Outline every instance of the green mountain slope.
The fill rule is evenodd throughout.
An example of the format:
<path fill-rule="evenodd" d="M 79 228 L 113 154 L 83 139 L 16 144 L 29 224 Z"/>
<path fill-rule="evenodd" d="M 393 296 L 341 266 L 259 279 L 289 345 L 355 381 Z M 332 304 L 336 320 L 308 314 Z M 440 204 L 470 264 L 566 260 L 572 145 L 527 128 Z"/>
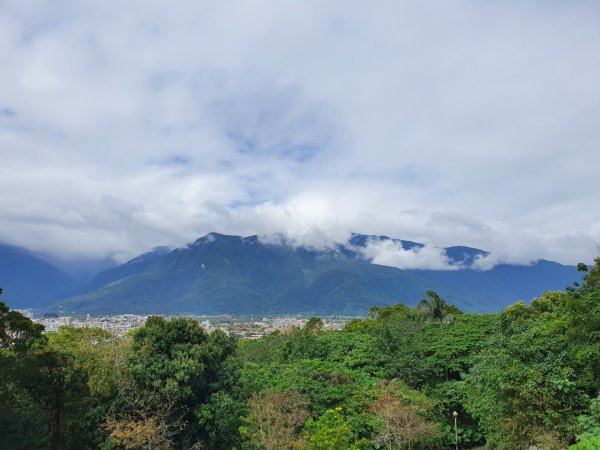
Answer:
<path fill-rule="evenodd" d="M 108 313 L 215 314 L 311 313 L 320 314 L 364 314 L 373 304 L 384 305 L 400 301 L 414 305 L 428 289 L 434 289 L 453 303 L 467 310 L 492 311 L 500 309 L 501 305 L 477 294 L 425 279 L 400 269 L 378 265 L 336 250 L 320 252 L 284 245 L 272 245 L 261 243 L 255 236 L 243 238 L 212 233 L 183 249 L 177 249 L 161 257 L 143 271 L 114 281 L 98 289 L 60 302 L 55 306 L 66 312 L 102 314 Z"/>
<path fill-rule="evenodd" d="M 10 245 L 0 244 L 0 285 L 4 290 L 6 303 L 12 308 L 43 308 L 70 293 L 74 292 L 78 285 L 70 276 L 51 264 L 35 256 L 26 249 Z"/>

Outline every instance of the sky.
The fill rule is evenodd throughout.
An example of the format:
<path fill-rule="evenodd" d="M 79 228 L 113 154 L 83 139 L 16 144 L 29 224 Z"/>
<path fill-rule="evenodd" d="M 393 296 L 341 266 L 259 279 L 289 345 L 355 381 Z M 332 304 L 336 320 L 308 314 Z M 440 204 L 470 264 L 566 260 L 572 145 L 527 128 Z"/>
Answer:
<path fill-rule="evenodd" d="M 0 12 L 0 240 L 68 260 L 108 258 L 121 262 L 158 245 L 182 246 L 211 231 L 242 235 L 284 233 L 292 243 L 317 247 L 345 241 L 352 232 L 386 235 L 428 244 L 422 254 L 404 253 L 387 245 L 369 249 L 372 260 L 400 267 L 438 267 L 445 264 L 437 246 L 466 245 L 491 251 L 484 267 L 503 262 L 526 264 L 541 257 L 571 264 L 597 256 L 600 226 L 600 1 L 377 1 L 171 1 L 2 0 Z"/>

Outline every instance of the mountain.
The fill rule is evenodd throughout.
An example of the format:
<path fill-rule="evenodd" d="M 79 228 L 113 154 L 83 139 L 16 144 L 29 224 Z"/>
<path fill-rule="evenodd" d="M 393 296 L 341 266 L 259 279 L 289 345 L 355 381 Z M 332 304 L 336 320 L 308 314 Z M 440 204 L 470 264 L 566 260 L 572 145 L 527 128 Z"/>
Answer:
<path fill-rule="evenodd" d="M 164 246 L 154 248 L 152 251 L 143 254 L 121 265 L 104 270 L 100 272 L 94 277 L 82 288 L 82 292 L 88 292 L 102 287 L 106 285 L 130 276 L 142 273 L 162 257 L 169 252 L 169 248 Z"/>
<path fill-rule="evenodd" d="M 61 298 L 74 292 L 78 286 L 77 282 L 64 272 L 53 265 L 35 256 L 27 250 L 23 248 L 4 244 L 0 244 L 0 286 L 4 291 L 3 301 L 13 308 L 44 308 Z"/>
<path fill-rule="evenodd" d="M 292 313 L 337 314 L 364 314 L 371 305 L 384 305 L 400 301 L 410 305 L 418 302 L 427 290 L 435 290 L 452 303 L 467 311 L 480 312 L 498 311 L 517 300 L 529 300 L 547 290 L 563 289 L 581 276 L 574 267 L 543 260 L 527 266 L 501 264 L 488 271 L 475 270 L 472 263 L 489 253 L 482 250 L 461 246 L 444 248 L 449 267 L 460 270 L 405 270 L 371 263 L 365 256 L 368 245 L 392 243 L 391 247 L 411 251 L 421 251 L 423 244 L 381 236 L 353 235 L 346 244 L 322 250 L 313 250 L 292 245 L 281 236 L 263 238 L 230 236 L 211 233 L 184 248 L 171 251 L 165 247 L 158 247 L 124 264 L 102 271 L 83 286 L 61 270 L 22 248 L 0 244 L 0 285 L 5 291 L 4 299 L 12 308 L 61 309 L 66 312 L 102 314 L 107 313 L 214 314 L 282 314 Z"/>
<path fill-rule="evenodd" d="M 460 288 L 482 297 L 494 303 L 506 306 L 518 300 L 528 301 L 547 290 L 562 290 L 574 281 L 582 279 L 575 266 L 567 266 L 552 261 L 540 260 L 528 265 L 521 265 L 499 264 L 488 270 L 479 270 L 472 267 L 478 258 L 488 256 L 489 252 L 474 248 L 462 246 L 452 246 L 444 249 L 450 267 L 454 266 L 460 270 L 407 269 L 408 272 L 425 280 L 444 285 Z M 390 241 L 401 246 L 405 250 L 422 248 L 423 244 L 380 236 L 354 235 L 349 241 L 354 247 L 355 255 L 357 249 L 365 248 L 370 242 Z"/>
<path fill-rule="evenodd" d="M 534 297 L 539 296 L 544 290 L 562 290 L 576 280 L 580 279 L 581 275 L 574 266 L 565 266 L 555 262 L 545 260 L 541 260 L 527 266 L 500 264 L 486 271 L 467 269 L 453 271 L 433 270 L 411 270 L 410 272 L 424 279 L 437 283 L 460 286 L 495 302 L 505 302 L 508 298 L 510 303 L 520 300 L 528 301 Z"/>
<path fill-rule="evenodd" d="M 353 235 L 347 245 L 321 250 L 313 250 L 288 244 L 283 240 L 278 243 L 270 243 L 255 236 L 243 237 L 210 233 L 184 248 L 168 252 L 163 249 L 143 255 L 123 265 L 100 273 L 87 287 L 88 292 L 59 301 L 54 308 L 65 312 L 101 314 L 113 313 L 168 314 L 285 314 L 292 313 L 335 314 L 363 314 L 373 305 L 386 305 L 400 301 L 409 305 L 417 303 L 427 290 L 433 290 L 463 310 L 475 312 L 495 312 L 520 299 L 529 299 L 547 289 L 562 289 L 579 277 L 574 267 L 542 261 L 532 266 L 500 266 L 487 272 L 470 269 L 452 270 L 406 270 L 374 264 L 362 257 L 361 250 L 372 242 L 389 240 L 407 250 L 423 248 L 423 244 L 380 236 Z M 449 247 L 445 252 L 452 265 L 468 267 L 477 257 L 487 255 L 484 251 L 467 247 Z"/>
<path fill-rule="evenodd" d="M 36 256 L 48 262 L 63 271 L 76 281 L 79 285 L 83 286 L 86 284 L 100 272 L 117 266 L 118 264 L 110 257 L 97 258 L 91 257 L 83 257 L 64 259 L 48 253 L 36 253 Z"/>

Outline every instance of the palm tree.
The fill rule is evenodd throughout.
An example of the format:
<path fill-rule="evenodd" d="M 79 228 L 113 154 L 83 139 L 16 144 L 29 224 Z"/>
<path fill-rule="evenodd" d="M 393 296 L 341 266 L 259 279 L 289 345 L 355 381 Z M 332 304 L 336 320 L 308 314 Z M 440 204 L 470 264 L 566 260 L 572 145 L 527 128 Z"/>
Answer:
<path fill-rule="evenodd" d="M 441 327 L 445 320 L 454 315 L 463 313 L 463 312 L 453 305 L 450 305 L 444 300 L 434 291 L 429 290 L 425 292 L 429 300 L 423 300 L 418 304 L 418 308 L 423 310 L 425 312 L 425 316 L 431 320 L 439 322 Z"/>

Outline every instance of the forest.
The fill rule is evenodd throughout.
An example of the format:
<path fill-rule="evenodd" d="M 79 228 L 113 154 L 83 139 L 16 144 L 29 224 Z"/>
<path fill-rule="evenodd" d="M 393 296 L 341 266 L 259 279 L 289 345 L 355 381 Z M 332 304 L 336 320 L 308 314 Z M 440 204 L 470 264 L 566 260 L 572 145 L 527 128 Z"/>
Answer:
<path fill-rule="evenodd" d="M 207 334 L 194 319 L 150 317 L 144 326 L 120 338 L 100 329 L 63 327 L 57 333 L 44 333 L 43 328 L 0 302 L 0 448 L 5 449 L 360 449 L 529 449 L 600 449 L 600 257 L 593 266 L 579 265 L 584 280 L 561 291 L 546 292 L 527 303 L 517 302 L 498 314 L 465 314 L 431 290 L 417 306 L 396 305 L 372 308 L 366 318 L 351 320 L 342 331 L 326 331 L 320 318 L 311 318 L 305 328 L 273 333 L 259 340 L 238 340 L 219 331 Z"/>

